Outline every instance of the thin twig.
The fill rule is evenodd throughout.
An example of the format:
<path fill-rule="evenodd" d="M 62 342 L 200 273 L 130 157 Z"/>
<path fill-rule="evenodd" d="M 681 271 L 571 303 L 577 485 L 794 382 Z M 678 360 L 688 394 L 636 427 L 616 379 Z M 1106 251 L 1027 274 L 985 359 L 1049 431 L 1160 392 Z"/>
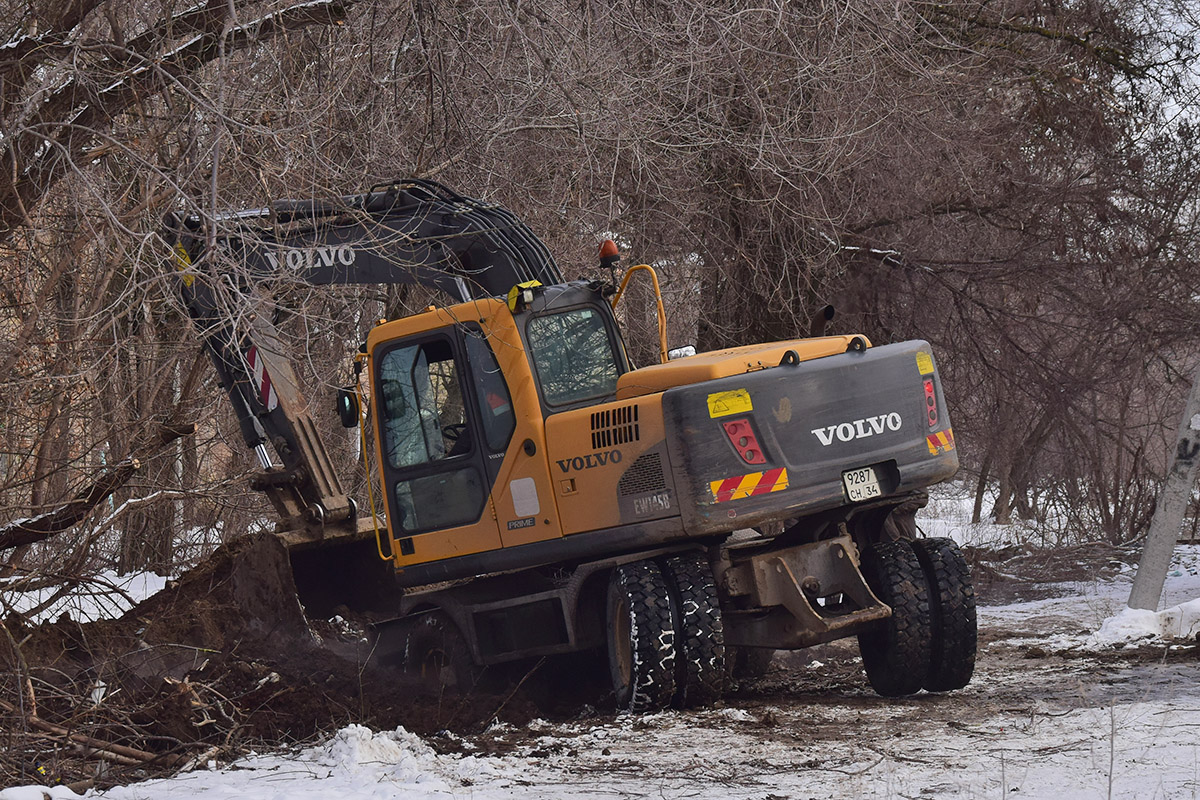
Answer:
<path fill-rule="evenodd" d="M 490 716 L 490 718 L 495 718 L 520 689 L 523 685 L 546 661 L 546 657 L 544 655 L 521 679 L 509 694 Z"/>
<path fill-rule="evenodd" d="M 65 728 L 32 715 L 26 715 L 26 720 L 30 726 L 60 738 L 64 738 L 74 744 L 81 746 L 85 755 L 93 757 L 103 758 L 130 765 L 159 764 L 167 766 L 174 766 L 186 760 L 188 756 L 179 754 L 158 754 L 98 739 L 84 734 L 72 732 Z M 0 709 L 12 713 L 18 713 L 17 707 L 0 699 Z"/>

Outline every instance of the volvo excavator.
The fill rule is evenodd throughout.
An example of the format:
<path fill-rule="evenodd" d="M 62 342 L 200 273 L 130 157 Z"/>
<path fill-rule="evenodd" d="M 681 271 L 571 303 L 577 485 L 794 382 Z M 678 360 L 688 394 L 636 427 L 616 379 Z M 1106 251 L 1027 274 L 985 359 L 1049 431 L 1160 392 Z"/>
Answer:
<path fill-rule="evenodd" d="M 972 677 L 976 645 L 975 603 L 968 566 L 952 540 L 922 537 L 915 518 L 932 486 L 957 472 L 957 451 L 934 354 L 924 340 L 874 346 L 863 334 L 816 336 L 701 353 L 669 351 L 661 295 L 653 268 L 638 264 L 616 281 L 619 253 L 609 241 L 600 250 L 612 280 L 565 281 L 547 247 L 511 211 L 414 178 L 332 200 L 280 200 L 265 208 L 204 217 L 177 213 L 164 220 L 181 276 L 183 297 L 260 468 L 251 485 L 266 494 L 278 515 L 277 534 L 289 548 L 302 600 L 311 615 L 338 605 L 372 610 L 378 662 L 467 691 L 488 671 L 534 657 L 590 651 L 606 662 L 616 707 L 637 711 L 711 703 L 739 672 L 763 667 L 771 653 L 857 635 L 869 683 L 885 697 L 962 688 Z M 411 316 L 381 321 L 366 334 L 332 414 L 362 434 L 367 502 L 355 502 L 334 469 L 289 355 L 257 291 L 283 279 L 309 284 L 416 284 L 436 290 L 445 301 Z M 635 368 L 627 354 L 615 309 L 634 275 L 650 278 L 659 303 L 659 363 Z"/>

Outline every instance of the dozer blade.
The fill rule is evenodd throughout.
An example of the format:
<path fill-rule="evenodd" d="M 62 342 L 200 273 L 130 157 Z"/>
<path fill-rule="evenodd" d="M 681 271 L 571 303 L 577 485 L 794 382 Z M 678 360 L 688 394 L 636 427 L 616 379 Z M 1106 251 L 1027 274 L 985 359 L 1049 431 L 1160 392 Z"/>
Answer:
<path fill-rule="evenodd" d="M 770 646 L 779 649 L 796 649 L 852 635 L 875 621 L 889 617 L 892 610 L 872 593 L 858 568 L 856 548 L 849 536 L 754 555 L 730 568 L 723 579 L 733 594 L 748 596 L 748 607 L 725 612 L 727 643 L 733 645 Z"/>

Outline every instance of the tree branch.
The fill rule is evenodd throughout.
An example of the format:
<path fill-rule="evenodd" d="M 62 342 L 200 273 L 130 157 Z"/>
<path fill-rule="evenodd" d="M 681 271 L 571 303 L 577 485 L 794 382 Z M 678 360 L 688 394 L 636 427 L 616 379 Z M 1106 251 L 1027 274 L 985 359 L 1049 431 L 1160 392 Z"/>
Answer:
<path fill-rule="evenodd" d="M 24 719 L 33 728 L 66 740 L 81 747 L 85 756 L 108 760 L 127 765 L 161 764 L 169 767 L 189 761 L 187 754 L 158 754 L 102 740 L 76 732 L 47 721 L 33 714 L 25 714 Z M 0 710 L 11 714 L 20 712 L 15 706 L 0 699 Z"/>
<path fill-rule="evenodd" d="M 130 456 L 121 461 L 81 491 L 70 501 L 52 511 L 30 518 L 19 519 L 0 527 L 0 550 L 41 541 L 70 529 L 87 517 L 93 509 L 125 484 L 141 467 L 140 459 Z M 195 424 L 162 426 L 148 449 L 152 451 L 160 449 L 175 440 L 194 432 Z"/>
<path fill-rule="evenodd" d="M 163 37 L 177 37 L 176 22 L 187 32 L 203 29 L 186 43 L 165 53 L 142 56 L 144 62 L 96 94 L 80 79 L 95 76 L 93 72 L 73 79 L 56 91 L 0 153 L 0 163 L 10 167 L 0 171 L 0 242 L 26 222 L 29 213 L 90 149 L 116 118 L 139 100 L 162 90 L 217 58 L 223 47 L 226 54 L 292 30 L 320 24 L 337 25 L 344 20 L 349 8 L 359 0 L 319 0 L 287 8 L 226 32 L 214 22 L 221 20 L 209 6 L 180 20 L 171 19 L 159 26 Z M 145 34 L 134 41 L 146 45 L 153 37 Z"/>

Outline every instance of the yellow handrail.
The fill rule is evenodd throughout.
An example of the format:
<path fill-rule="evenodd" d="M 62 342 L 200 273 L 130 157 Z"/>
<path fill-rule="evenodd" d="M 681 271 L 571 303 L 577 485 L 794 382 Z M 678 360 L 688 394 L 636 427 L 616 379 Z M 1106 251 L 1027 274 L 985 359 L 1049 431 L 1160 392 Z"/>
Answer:
<path fill-rule="evenodd" d="M 666 319 L 659 281 L 655 271 L 650 265 L 642 264 L 631 267 L 626 271 L 619 288 L 612 301 L 611 305 L 614 311 L 619 300 L 622 296 L 631 277 L 635 271 L 644 270 L 649 271 L 653 284 L 657 306 L 660 352 L 660 363 L 666 363 L 668 359 L 668 353 L 666 331 Z"/>
<path fill-rule="evenodd" d="M 394 556 L 389 556 L 384 553 L 379 522 L 375 502 L 368 452 L 368 444 L 366 429 L 367 411 L 360 385 L 356 379 L 355 394 L 358 405 L 361 447 L 369 504 L 377 548 L 377 552 L 381 560 L 387 561 L 392 560 Z M 355 356 L 355 360 L 366 360 L 366 355 L 361 353 Z"/>

